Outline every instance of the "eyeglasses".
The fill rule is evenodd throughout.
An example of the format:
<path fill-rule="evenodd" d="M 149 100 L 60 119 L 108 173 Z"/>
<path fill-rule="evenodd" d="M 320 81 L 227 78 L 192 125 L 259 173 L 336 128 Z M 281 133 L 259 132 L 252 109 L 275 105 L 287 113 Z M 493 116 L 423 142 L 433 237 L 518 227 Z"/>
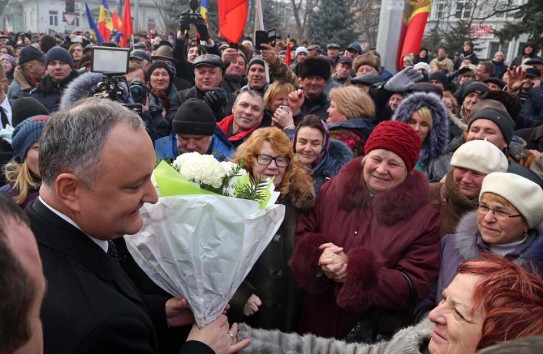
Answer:
<path fill-rule="evenodd" d="M 290 159 L 286 157 L 279 156 L 275 157 L 265 154 L 258 154 L 257 156 L 256 154 L 257 161 L 259 164 L 264 165 L 268 165 L 273 161 L 275 161 L 276 166 L 279 167 L 286 167 L 290 164 Z"/>
<path fill-rule="evenodd" d="M 522 215 L 520 214 L 513 215 L 505 211 L 498 209 L 490 208 L 488 205 L 484 204 L 479 204 L 478 209 L 478 213 L 482 215 L 486 215 L 489 211 L 493 212 L 495 219 L 503 221 L 509 219 L 507 218 L 522 217 Z"/>

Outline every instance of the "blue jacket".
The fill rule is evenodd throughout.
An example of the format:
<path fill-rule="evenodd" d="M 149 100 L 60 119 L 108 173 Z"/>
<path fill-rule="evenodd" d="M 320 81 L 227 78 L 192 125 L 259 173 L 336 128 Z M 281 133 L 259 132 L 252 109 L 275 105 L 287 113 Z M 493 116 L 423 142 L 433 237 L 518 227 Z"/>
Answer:
<path fill-rule="evenodd" d="M 221 130 L 217 127 L 214 134 L 210 148 L 206 154 L 212 154 L 219 161 L 226 161 L 235 153 L 235 149 Z M 177 149 L 176 134 L 173 130 L 169 135 L 156 140 L 155 143 L 155 152 L 158 159 L 169 159 L 174 160 L 179 154 Z"/>

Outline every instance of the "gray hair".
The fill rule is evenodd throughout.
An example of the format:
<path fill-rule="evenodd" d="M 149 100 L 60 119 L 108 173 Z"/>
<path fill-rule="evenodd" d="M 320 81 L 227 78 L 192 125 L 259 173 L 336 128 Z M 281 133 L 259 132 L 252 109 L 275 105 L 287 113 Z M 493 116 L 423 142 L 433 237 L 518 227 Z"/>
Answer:
<path fill-rule="evenodd" d="M 246 93 L 250 95 L 252 98 L 259 97 L 262 99 L 262 109 L 264 109 L 264 106 L 263 97 L 261 93 L 255 90 L 248 88 L 248 84 L 247 86 L 242 87 L 235 99 L 233 106 L 236 106 L 242 94 Z"/>
<path fill-rule="evenodd" d="M 52 187 L 59 174 L 66 172 L 71 172 L 88 188 L 94 188 L 96 182 L 104 171 L 104 167 L 101 160 L 101 152 L 109 132 L 118 124 L 126 123 L 135 129 L 145 129 L 145 122 L 135 113 L 118 103 L 107 99 L 93 98 L 88 98 L 81 100 L 66 110 L 62 110 L 53 114 L 46 125 L 40 145 L 39 158 L 39 170 L 43 185 Z"/>

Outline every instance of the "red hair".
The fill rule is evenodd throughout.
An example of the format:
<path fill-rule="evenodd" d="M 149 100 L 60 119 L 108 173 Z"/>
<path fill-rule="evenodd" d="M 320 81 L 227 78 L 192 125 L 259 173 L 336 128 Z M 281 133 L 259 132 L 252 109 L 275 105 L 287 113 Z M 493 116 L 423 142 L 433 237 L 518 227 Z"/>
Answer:
<path fill-rule="evenodd" d="M 464 263 L 459 267 L 458 274 L 473 274 L 481 277 L 474 290 L 474 308 L 481 306 L 485 314 L 485 318 L 483 323 L 481 340 L 478 345 L 478 349 L 484 348 L 501 341 L 514 339 L 519 337 L 534 336 L 543 334 L 543 280 L 538 276 L 528 272 L 506 258 L 486 253 L 481 259 Z"/>

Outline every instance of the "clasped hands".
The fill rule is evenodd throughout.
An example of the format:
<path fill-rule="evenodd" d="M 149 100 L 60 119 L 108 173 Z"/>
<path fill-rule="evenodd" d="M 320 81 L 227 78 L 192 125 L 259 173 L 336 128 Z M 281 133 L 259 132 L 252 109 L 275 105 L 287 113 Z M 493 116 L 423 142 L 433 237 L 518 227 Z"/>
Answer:
<path fill-rule="evenodd" d="M 319 246 L 319 250 L 324 250 L 319 259 L 318 264 L 325 275 L 327 277 L 331 279 L 336 282 L 341 283 L 345 281 L 347 271 L 348 261 L 348 256 L 343 252 L 343 248 L 339 247 L 332 243 L 326 243 Z"/>

